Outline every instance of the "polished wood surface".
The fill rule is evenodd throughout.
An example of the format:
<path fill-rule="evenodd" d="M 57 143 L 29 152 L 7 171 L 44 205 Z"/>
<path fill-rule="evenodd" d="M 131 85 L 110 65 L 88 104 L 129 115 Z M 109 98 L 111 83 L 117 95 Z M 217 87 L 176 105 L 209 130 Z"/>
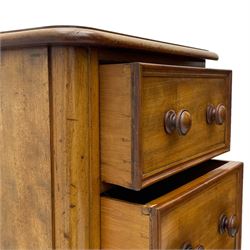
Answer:
<path fill-rule="evenodd" d="M 89 216 L 90 220 L 89 227 L 89 249 L 99 249 L 101 240 L 101 233 L 100 198 L 101 179 L 100 176 L 100 155 L 99 151 L 100 143 L 99 112 L 100 114 L 99 101 L 99 61 L 97 49 L 93 48 L 88 50 L 88 61 L 89 65 L 88 80 L 89 108 L 88 112 L 89 120 L 89 145 L 90 149 L 89 174 L 90 181 L 89 204 Z"/>
<path fill-rule="evenodd" d="M 141 65 L 141 119 L 140 124 L 142 145 L 141 158 L 143 169 L 143 178 L 147 178 L 154 173 L 159 172 L 161 168 L 170 170 L 176 167 L 182 170 L 181 164 L 188 161 L 190 162 L 194 159 L 209 153 L 216 155 L 216 150 L 220 149 L 228 152 L 229 146 L 231 117 L 231 72 L 229 71 L 202 69 L 185 68 L 151 65 Z M 181 136 L 177 133 L 170 135 L 166 135 L 162 122 L 165 112 L 170 109 L 179 110 L 186 109 L 192 117 L 192 126 L 189 131 L 185 136 Z M 220 126 L 208 126 L 206 122 L 206 111 L 207 103 L 223 103 L 227 108 L 227 119 L 224 125 Z"/>
<path fill-rule="evenodd" d="M 129 64 L 101 65 L 100 70 L 101 134 L 101 157 L 102 177 L 103 181 L 135 189 L 140 189 L 161 179 L 221 153 L 229 150 L 230 144 L 231 104 L 231 72 L 229 71 L 159 65 L 135 63 Z M 226 107 L 225 123 L 219 125 L 215 124 L 211 125 L 207 124 L 206 112 L 208 103 L 223 103 L 223 107 Z M 175 124 L 166 122 L 166 114 L 169 110 L 176 115 Z"/>
<path fill-rule="evenodd" d="M 201 171 L 200 178 L 197 174 L 200 168 L 193 170 L 197 176 L 192 180 L 183 185 L 178 186 L 165 194 L 144 204 L 143 200 L 147 201 L 147 196 L 155 196 L 152 194 L 153 188 L 143 193 L 136 195 L 136 191 L 131 191 L 130 195 L 125 191 L 107 193 L 101 198 L 102 204 L 102 232 L 106 237 L 102 237 L 102 248 L 109 249 L 182 249 L 183 245 L 188 242 L 195 247 L 199 246 L 208 249 L 240 249 L 240 227 L 236 237 L 231 237 L 227 234 L 220 234 L 219 230 L 220 216 L 225 213 L 228 216 L 235 215 L 241 224 L 242 173 L 242 164 L 237 162 L 223 162 L 209 161 L 207 167 L 216 164 L 212 170 L 208 168 L 207 173 Z M 139 228 L 144 227 L 147 222 L 150 226 L 148 236 L 142 238 L 137 235 L 136 245 L 132 245 L 132 232 L 137 232 L 134 228 Z M 178 179 L 190 178 L 185 173 L 183 177 L 179 174 Z M 127 223 L 128 218 L 134 218 L 132 223 Z M 111 237 L 116 231 L 121 231 L 115 237 Z M 137 248 L 139 239 L 143 244 Z M 138 212 L 138 206 L 141 206 L 141 213 Z M 147 238 L 149 247 L 144 243 Z M 141 214 L 135 219 L 134 214 Z M 167 179 L 164 185 L 163 190 L 167 185 Z M 155 189 L 156 193 L 161 191 L 159 189 Z M 203 170 L 207 163 L 203 163 Z M 123 244 L 127 241 L 129 245 Z"/>
<path fill-rule="evenodd" d="M 70 47 L 52 47 L 50 51 L 51 63 L 51 104 L 53 156 L 53 186 L 54 216 L 55 248 L 60 249 L 78 249 L 99 248 L 100 227 L 99 208 L 99 184 L 98 127 L 98 92 L 98 85 L 95 53 L 90 54 L 86 49 Z"/>
<path fill-rule="evenodd" d="M 154 52 L 165 54 L 184 56 L 194 58 L 218 60 L 218 54 L 206 50 L 157 41 L 148 39 L 131 36 L 92 28 L 75 26 L 51 26 L 49 27 L 43 27 L 30 29 L 5 32 L 0 32 L 1 47 L 3 48 L 45 45 L 66 45 L 83 46 L 106 47 L 112 47 Z"/>
<path fill-rule="evenodd" d="M 49 117 L 48 58 L 47 47 L 25 49 L 5 51 L 1 52 L 1 73 L 0 96 L 1 101 L 0 124 L 0 136 L 1 140 L 0 147 L 1 187 L 0 191 L 1 195 L 1 211 L 0 222 L 1 226 L 0 235 L 0 249 L 52 249 L 52 213 L 51 190 L 50 125 Z"/>
<path fill-rule="evenodd" d="M 100 119 L 101 167 L 101 171 L 102 179 L 110 183 L 116 180 L 123 186 L 130 186 L 133 181 L 132 178 L 131 166 L 132 144 L 132 118 L 131 114 L 132 106 L 131 102 L 127 101 L 131 99 L 130 67 L 124 67 L 122 71 L 120 65 L 114 65 L 110 71 L 110 67 L 101 67 L 100 72 Z"/>
<path fill-rule="evenodd" d="M 141 206 L 137 204 L 127 203 L 123 203 L 119 201 L 103 197 L 101 200 L 101 245 L 102 249 L 150 249 L 150 225 L 148 216 L 143 216 Z"/>
<path fill-rule="evenodd" d="M 228 150 L 230 145 L 231 71 L 205 69 L 206 59 L 218 59 L 217 55 L 209 51 L 84 27 L 68 26 L 47 27 L 0 33 L 1 47 L 1 83 L 0 88 L 1 108 L 0 119 L 1 197 L 1 216 L 0 249 L 13 249 L 150 249 L 172 244 L 179 249 L 186 247 L 201 249 L 223 245 L 240 249 L 241 217 L 242 170 L 240 164 L 211 161 L 192 167 Z M 171 118 L 169 134 L 164 119 L 168 111 L 174 112 L 176 116 Z M 214 236 L 216 215 L 218 235 Z M 165 232 L 172 237 L 171 243 Z"/>
<path fill-rule="evenodd" d="M 1 137 L 4 141 L 1 145 L 1 172 L 3 169 L 1 196 L 2 209 L 4 217 L 1 216 L 1 249 L 49 249 L 53 248 L 60 249 L 100 249 L 100 195 L 99 152 L 99 101 L 98 58 L 96 50 L 71 47 L 34 48 L 2 51 L 1 99 L 3 100 L 1 110 Z"/>
<path fill-rule="evenodd" d="M 211 186 L 208 190 L 204 190 L 191 199 L 186 200 L 177 204 L 173 207 L 169 208 L 160 208 L 158 212 L 160 217 L 159 233 L 160 241 L 157 248 L 164 249 L 176 249 L 181 246 L 180 242 L 185 239 L 191 241 L 193 245 L 203 244 L 206 249 L 237 249 L 235 239 L 227 236 L 226 234 L 222 235 L 218 232 L 219 220 L 222 213 L 225 213 L 230 215 L 236 213 L 239 217 L 239 213 L 237 210 L 237 197 L 239 190 L 239 177 L 237 172 L 226 177 L 215 185 Z M 209 209 L 209 216 L 207 212 Z"/>

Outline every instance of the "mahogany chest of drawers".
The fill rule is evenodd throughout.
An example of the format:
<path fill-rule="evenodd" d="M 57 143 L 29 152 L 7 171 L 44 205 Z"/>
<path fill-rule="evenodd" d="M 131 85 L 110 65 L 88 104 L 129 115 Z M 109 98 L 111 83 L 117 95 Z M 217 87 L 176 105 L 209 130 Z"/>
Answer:
<path fill-rule="evenodd" d="M 241 249 L 241 220 L 243 164 L 239 162 L 229 162 L 210 159 L 230 149 L 231 99 L 232 71 L 226 70 L 206 69 L 205 64 L 206 59 L 217 60 L 218 56 L 214 53 L 204 50 L 145 39 L 85 27 L 55 26 L 1 33 L 1 83 L 0 87 L 1 107 L 0 124 L 1 138 L 1 234 L 0 249 L 188 249 Z"/>

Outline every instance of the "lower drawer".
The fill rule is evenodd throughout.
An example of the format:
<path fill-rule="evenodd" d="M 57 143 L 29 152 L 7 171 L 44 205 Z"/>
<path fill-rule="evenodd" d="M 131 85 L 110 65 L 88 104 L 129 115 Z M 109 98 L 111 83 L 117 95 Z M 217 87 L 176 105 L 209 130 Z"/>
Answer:
<path fill-rule="evenodd" d="M 211 249 L 240 249 L 241 225 L 242 181 L 243 164 L 238 162 L 228 162 L 211 160 L 193 168 L 178 174 L 144 189 L 140 191 L 134 191 L 119 187 L 114 187 L 110 190 L 102 195 L 101 202 L 101 233 L 102 237 L 101 242 L 103 249 Z"/>

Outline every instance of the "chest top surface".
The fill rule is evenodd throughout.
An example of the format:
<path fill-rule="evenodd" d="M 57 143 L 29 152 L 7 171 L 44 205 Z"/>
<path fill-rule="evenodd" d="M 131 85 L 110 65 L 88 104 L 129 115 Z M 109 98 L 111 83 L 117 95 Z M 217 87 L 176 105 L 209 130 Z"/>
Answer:
<path fill-rule="evenodd" d="M 153 40 L 117 33 L 93 28 L 77 26 L 50 26 L 46 27 L 42 27 L 29 29 L 0 32 L 1 48 L 3 49 L 8 48 L 23 47 L 49 45 L 63 45 L 82 46 L 106 48 L 116 48 L 132 50 L 147 51 L 177 56 L 192 57 L 192 58 L 205 59 L 218 60 L 218 56 L 216 53 L 201 49 Z"/>

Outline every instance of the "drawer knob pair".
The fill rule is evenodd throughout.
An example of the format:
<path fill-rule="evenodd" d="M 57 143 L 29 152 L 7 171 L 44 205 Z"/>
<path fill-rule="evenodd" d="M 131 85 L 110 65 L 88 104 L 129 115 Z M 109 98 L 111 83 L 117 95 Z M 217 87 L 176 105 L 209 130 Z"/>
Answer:
<path fill-rule="evenodd" d="M 227 230 L 228 235 L 231 237 L 235 237 L 239 230 L 239 223 L 237 218 L 236 215 L 233 215 L 228 218 L 227 216 L 223 214 L 220 218 L 219 226 L 219 230 L 220 234 L 224 234 Z"/>
<path fill-rule="evenodd" d="M 192 121 L 191 114 L 186 110 L 182 110 L 177 113 L 173 110 L 169 110 L 165 115 L 164 123 L 165 129 L 168 134 L 170 134 L 174 132 L 174 130 L 177 130 L 178 134 L 181 135 L 186 135 L 190 129 L 192 125 Z"/>
<path fill-rule="evenodd" d="M 165 115 L 164 122 L 165 130 L 168 134 L 172 134 L 176 129 L 178 133 L 180 135 L 186 135 L 189 131 L 192 125 L 192 119 L 191 115 L 188 110 L 183 109 L 177 113 L 173 110 L 169 110 Z M 217 105 L 216 107 L 212 104 L 208 104 L 206 114 L 207 123 L 210 124 L 214 123 L 218 125 L 222 125 L 224 123 L 226 116 L 226 107 L 222 104 Z"/>
<path fill-rule="evenodd" d="M 193 246 L 188 242 L 187 242 L 183 244 L 182 249 L 183 250 L 194 250 L 192 249 L 197 250 L 204 250 L 205 248 L 203 247 L 205 246 L 199 245 L 195 248 L 191 247 Z"/>
<path fill-rule="evenodd" d="M 226 116 L 226 107 L 222 104 L 217 105 L 216 107 L 212 104 L 208 104 L 207 109 L 207 123 L 210 124 L 214 123 L 218 125 L 222 125 L 224 123 Z"/>

